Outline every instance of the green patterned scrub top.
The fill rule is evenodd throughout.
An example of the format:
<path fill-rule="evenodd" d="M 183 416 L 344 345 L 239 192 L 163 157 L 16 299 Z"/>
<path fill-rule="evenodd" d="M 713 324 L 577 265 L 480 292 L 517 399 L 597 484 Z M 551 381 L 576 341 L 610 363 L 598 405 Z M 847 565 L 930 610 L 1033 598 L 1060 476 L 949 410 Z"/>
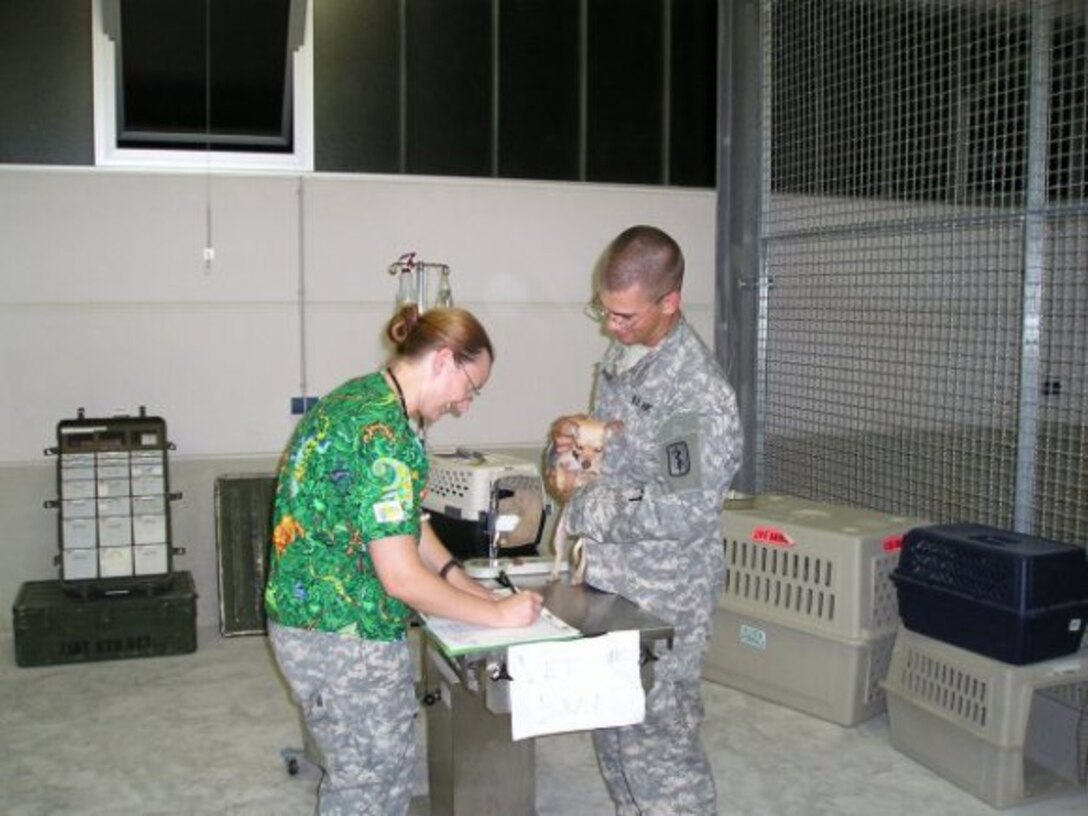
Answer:
<path fill-rule="evenodd" d="M 370 640 L 389 641 L 405 638 L 410 608 L 386 593 L 374 568 L 369 551 L 370 541 L 403 534 L 419 539 L 422 494 L 429 468 L 423 446 L 406 418 L 399 399 L 379 372 L 346 382 L 319 401 L 299 422 L 280 466 L 273 513 L 274 532 L 265 602 L 268 618 L 282 626 L 342 634 Z"/>

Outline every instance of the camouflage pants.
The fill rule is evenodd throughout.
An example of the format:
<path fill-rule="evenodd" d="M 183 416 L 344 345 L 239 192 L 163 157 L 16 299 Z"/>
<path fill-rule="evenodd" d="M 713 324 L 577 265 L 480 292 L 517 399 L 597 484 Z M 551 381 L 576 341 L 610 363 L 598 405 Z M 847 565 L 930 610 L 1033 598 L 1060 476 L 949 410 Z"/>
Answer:
<path fill-rule="evenodd" d="M 703 708 L 700 687 L 700 669 L 705 647 L 703 641 L 683 643 L 678 637 L 673 650 L 662 653 L 655 665 L 655 682 L 646 699 L 646 718 L 638 725 L 594 731 L 593 739 L 601 771 L 618 816 L 713 816 L 717 815 L 715 786 L 711 768 L 700 739 Z"/>
<path fill-rule="evenodd" d="M 386 642 L 366 641 L 332 634 L 282 627 L 269 622 L 269 636 L 278 664 L 301 710 L 304 722 L 322 755 L 325 774 L 318 791 L 318 813 L 324 816 L 398 816 L 408 813 L 416 758 L 415 719 L 417 711 L 409 649 L 406 641 Z"/>

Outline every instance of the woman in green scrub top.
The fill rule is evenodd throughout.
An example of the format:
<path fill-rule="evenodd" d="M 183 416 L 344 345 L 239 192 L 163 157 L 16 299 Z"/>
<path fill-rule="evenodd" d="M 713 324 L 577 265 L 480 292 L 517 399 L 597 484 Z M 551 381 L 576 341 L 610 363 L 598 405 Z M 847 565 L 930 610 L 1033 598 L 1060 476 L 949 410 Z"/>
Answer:
<path fill-rule="evenodd" d="M 319 814 L 407 814 L 416 755 L 414 678 L 406 637 L 411 610 L 495 627 L 526 626 L 538 617 L 542 601 L 538 594 L 525 591 L 499 600 L 468 576 L 437 537 L 420 508 L 429 469 L 420 430 L 449 413 L 465 414 L 488 381 L 495 354 L 485 330 L 473 315 L 462 309 L 438 307 L 422 314 L 412 304 L 400 310 L 385 327 L 396 353 L 383 370 L 347 381 L 319 401 L 299 422 L 281 463 L 274 506 L 274 531 L 265 599 L 269 634 L 276 659 L 320 751 L 325 773 L 317 795 Z"/>

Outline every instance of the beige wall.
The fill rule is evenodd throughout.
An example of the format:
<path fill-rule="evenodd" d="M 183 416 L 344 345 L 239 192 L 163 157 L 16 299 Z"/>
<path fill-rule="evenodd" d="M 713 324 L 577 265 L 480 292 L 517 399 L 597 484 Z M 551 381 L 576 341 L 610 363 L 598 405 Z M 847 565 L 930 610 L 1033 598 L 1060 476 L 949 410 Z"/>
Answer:
<path fill-rule="evenodd" d="M 377 367 L 386 354 L 379 333 L 392 308 L 394 284 L 386 269 L 404 251 L 451 266 L 456 301 L 477 313 L 491 333 L 499 357 L 485 395 L 467 416 L 432 428 L 432 446 L 537 447 L 554 415 L 586 406 L 594 363 L 605 342 L 581 309 L 590 294 L 589 269 L 612 234 L 633 223 L 655 223 L 673 234 L 685 249 L 689 269 L 685 292 L 690 320 L 712 342 L 715 194 L 711 191 L 533 182 L 354 176 L 254 176 L 149 173 L 8 166 L 0 168 L 0 510 L 5 568 L 0 574 L 0 607 L 8 609 L 22 580 L 55 578 L 56 517 L 41 504 L 56 495 L 52 461 L 42 451 L 55 443 L 56 423 L 84 407 L 89 417 L 146 409 L 166 419 L 172 443 L 172 487 L 185 495 L 172 506 L 174 540 L 189 551 L 175 565 L 197 577 L 202 624 L 218 622 L 212 499 L 215 475 L 272 466 L 296 419 L 289 414 L 290 397 L 301 393 L 303 346 L 307 392 L 319 395 L 351 376 Z M 208 235 L 216 256 L 209 269 L 203 264 Z"/>

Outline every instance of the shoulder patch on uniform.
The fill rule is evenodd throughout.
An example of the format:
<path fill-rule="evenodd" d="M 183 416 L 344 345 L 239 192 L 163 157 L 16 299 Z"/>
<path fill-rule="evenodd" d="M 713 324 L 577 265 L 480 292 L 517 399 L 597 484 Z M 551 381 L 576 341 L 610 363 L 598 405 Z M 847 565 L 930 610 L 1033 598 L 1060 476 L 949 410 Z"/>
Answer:
<path fill-rule="evenodd" d="M 677 441 L 666 446 L 667 464 L 669 476 L 674 477 L 679 477 L 687 475 L 691 469 L 691 461 L 690 452 L 686 441 Z"/>
<path fill-rule="evenodd" d="M 376 521 L 381 524 L 398 523 L 404 520 L 405 516 L 403 508 L 399 502 L 393 499 L 376 503 L 373 507 L 374 516 Z"/>
<path fill-rule="evenodd" d="M 699 426 L 699 416 L 693 412 L 684 412 L 672 415 L 660 428 L 660 471 L 668 492 L 675 493 L 700 489 L 702 483 L 701 462 L 702 441 Z"/>

